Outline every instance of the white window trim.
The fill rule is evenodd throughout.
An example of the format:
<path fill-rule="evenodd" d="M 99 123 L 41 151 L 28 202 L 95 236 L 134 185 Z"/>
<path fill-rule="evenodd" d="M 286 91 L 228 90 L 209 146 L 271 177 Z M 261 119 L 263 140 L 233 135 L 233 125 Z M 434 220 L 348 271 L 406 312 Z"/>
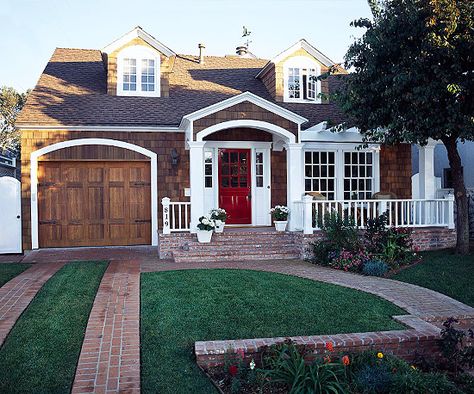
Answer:
<path fill-rule="evenodd" d="M 284 102 L 304 103 L 311 104 L 320 104 L 322 101 L 320 96 L 321 90 L 321 81 L 317 79 L 316 86 L 316 97 L 314 100 L 310 99 L 303 99 L 302 79 L 302 75 L 300 70 L 301 79 L 300 83 L 301 89 L 301 98 L 290 98 L 289 95 L 288 79 L 289 75 L 289 68 L 310 69 L 316 69 L 316 76 L 321 75 L 321 69 L 320 65 L 316 62 L 305 56 L 297 56 L 289 59 L 285 62 L 283 66 L 284 70 L 283 72 L 284 76 Z"/>
<path fill-rule="evenodd" d="M 153 51 L 142 45 L 135 45 L 124 49 L 117 55 L 117 96 L 137 96 L 156 97 L 160 97 L 161 93 L 161 87 L 160 82 L 161 77 L 160 70 L 161 70 L 160 63 L 160 57 L 159 53 Z M 141 91 L 141 64 L 143 59 L 149 59 L 154 60 L 155 68 L 155 91 Z M 127 91 L 123 90 L 123 60 L 127 58 L 136 59 L 136 66 L 137 72 L 136 76 L 137 80 L 136 83 L 137 87 L 137 91 Z"/>
<path fill-rule="evenodd" d="M 357 151 L 366 152 L 373 152 L 373 193 L 376 193 L 380 191 L 380 147 L 371 147 L 359 150 L 355 149 L 361 144 L 349 144 L 343 147 L 335 144 L 327 144 L 323 145 L 319 144 L 307 144 L 303 150 L 303 182 L 306 179 L 304 170 L 305 162 L 305 153 L 316 151 L 335 152 L 336 155 L 335 160 L 335 176 L 336 180 L 335 189 L 335 200 L 344 200 L 344 153 Z M 303 183 L 303 189 L 305 190 L 305 186 Z"/>

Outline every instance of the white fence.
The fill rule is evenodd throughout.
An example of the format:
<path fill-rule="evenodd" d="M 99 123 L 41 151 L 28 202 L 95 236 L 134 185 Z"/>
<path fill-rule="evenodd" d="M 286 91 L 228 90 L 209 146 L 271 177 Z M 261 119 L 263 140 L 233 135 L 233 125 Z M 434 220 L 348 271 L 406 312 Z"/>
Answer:
<path fill-rule="evenodd" d="M 190 231 L 190 212 L 191 202 L 172 202 L 168 197 L 162 198 L 163 216 L 163 234 L 169 234 L 172 232 L 181 232 Z"/>
<path fill-rule="evenodd" d="M 446 227 L 452 229 L 454 228 L 454 196 L 451 195 L 446 198 L 440 199 L 400 199 L 378 200 L 337 200 L 333 201 L 325 200 L 315 200 L 310 196 L 303 197 L 303 201 L 296 205 L 302 206 L 303 228 L 304 234 L 310 234 L 319 229 L 319 224 L 324 223 L 326 214 L 333 212 L 337 212 L 344 218 L 351 218 L 359 228 L 365 228 L 368 220 L 373 219 L 382 214 L 387 212 L 388 225 L 398 227 Z"/>

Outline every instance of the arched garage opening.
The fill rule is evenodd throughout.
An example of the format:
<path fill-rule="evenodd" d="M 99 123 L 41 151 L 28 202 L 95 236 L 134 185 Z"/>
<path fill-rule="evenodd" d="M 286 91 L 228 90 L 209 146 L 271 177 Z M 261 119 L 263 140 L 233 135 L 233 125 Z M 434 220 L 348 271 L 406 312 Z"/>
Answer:
<path fill-rule="evenodd" d="M 45 187 L 52 186 L 48 190 L 53 193 L 49 203 L 56 211 L 56 216 L 61 218 L 62 222 L 43 220 L 45 227 L 50 226 L 49 231 L 61 231 L 58 235 L 59 239 L 77 239 L 84 238 L 92 245 L 86 245 L 73 241 L 58 243 L 58 246 L 91 246 L 125 244 L 131 239 L 136 239 L 138 244 L 147 238 L 151 245 L 158 245 L 157 167 L 157 157 L 156 153 L 134 144 L 116 140 L 96 138 L 86 138 L 55 143 L 32 152 L 30 156 L 31 166 L 31 233 L 32 249 L 40 248 L 40 230 L 39 199 L 45 197 L 39 194 L 39 169 L 39 161 L 40 157 L 52 152 L 66 148 L 88 145 L 108 146 L 127 149 L 141 154 L 151 159 L 146 166 L 124 162 L 120 163 L 96 162 L 72 162 L 64 164 L 73 175 L 74 179 L 62 180 L 64 171 L 59 161 L 46 170 L 51 178 L 49 183 L 45 182 Z M 68 209 L 66 204 L 70 204 L 68 215 L 58 211 Z M 142 212 L 149 212 L 149 218 L 141 218 Z M 70 187 L 81 191 L 67 193 Z M 126 207 L 124 218 L 117 217 L 125 210 L 121 207 Z M 148 227 L 150 233 L 148 237 L 144 232 Z M 95 236 L 99 239 L 93 242 L 91 236 Z M 150 205 L 143 206 L 144 201 Z M 106 226 L 104 231 L 100 226 Z M 103 241 L 99 240 L 104 235 Z"/>

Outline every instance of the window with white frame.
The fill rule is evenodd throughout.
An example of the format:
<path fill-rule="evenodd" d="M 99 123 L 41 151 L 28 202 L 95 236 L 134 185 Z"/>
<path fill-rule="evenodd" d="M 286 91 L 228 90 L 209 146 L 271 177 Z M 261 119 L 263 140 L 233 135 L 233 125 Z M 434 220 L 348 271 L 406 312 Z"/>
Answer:
<path fill-rule="evenodd" d="M 263 187 L 264 181 L 264 156 L 263 152 L 256 152 L 256 158 L 255 162 L 256 172 L 256 187 Z"/>
<path fill-rule="evenodd" d="M 336 167 L 335 152 L 317 151 L 313 151 L 309 152 L 305 152 L 305 192 L 318 192 L 325 196 L 328 200 L 334 200 L 336 196 Z"/>
<path fill-rule="evenodd" d="M 369 199 L 372 197 L 374 190 L 374 185 L 373 152 L 361 151 L 344 152 L 344 200 L 357 199 Z"/>
<path fill-rule="evenodd" d="M 136 80 L 137 74 L 136 59 L 124 58 L 123 61 L 123 83 L 122 81 L 124 91 L 136 91 Z"/>
<path fill-rule="evenodd" d="M 318 64 L 307 57 L 299 56 L 288 59 L 284 66 L 285 70 L 284 74 L 285 78 L 284 85 L 284 101 L 291 102 L 320 102 L 319 96 L 320 90 L 320 81 L 317 80 L 317 76 L 320 75 L 320 68 Z"/>
<path fill-rule="evenodd" d="M 155 59 L 142 59 L 141 76 L 141 87 L 142 91 L 149 91 L 151 92 L 155 90 Z"/>
<path fill-rule="evenodd" d="M 329 200 L 333 200 L 370 199 L 376 191 L 376 174 L 378 174 L 378 169 L 376 169 L 376 154 L 373 150 L 361 151 L 335 148 L 334 150 L 307 150 L 304 154 L 304 170 L 305 192 L 317 192 L 322 194 Z"/>
<path fill-rule="evenodd" d="M 137 46 L 127 47 L 118 54 L 117 61 L 117 95 L 150 96 L 160 96 L 160 54 L 146 47 L 138 45 Z"/>
<path fill-rule="evenodd" d="M 213 186 L 213 172 L 212 168 L 213 164 L 213 152 L 210 150 L 204 152 L 204 186 L 207 188 L 212 188 Z"/>

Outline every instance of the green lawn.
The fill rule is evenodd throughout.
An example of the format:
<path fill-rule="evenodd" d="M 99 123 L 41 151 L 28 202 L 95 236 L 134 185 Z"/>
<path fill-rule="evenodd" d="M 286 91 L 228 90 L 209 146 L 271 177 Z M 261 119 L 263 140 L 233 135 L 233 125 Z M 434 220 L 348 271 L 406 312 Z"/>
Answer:
<path fill-rule="evenodd" d="M 447 295 L 473 307 L 474 307 L 474 293 L 473 289 L 474 273 L 474 255 L 462 256 L 456 255 L 451 251 L 422 252 L 423 259 L 421 263 L 403 270 L 392 277 L 394 279 L 419 285 L 439 292 Z"/>
<path fill-rule="evenodd" d="M 21 273 L 31 266 L 31 264 L 13 263 L 3 263 L 1 264 L 0 265 L 0 287 L 2 286 L 13 278 Z"/>
<path fill-rule="evenodd" d="M 404 327 L 392 320 L 390 316 L 407 313 L 394 305 L 373 295 L 338 286 L 280 274 L 242 270 L 189 270 L 168 272 L 146 273 L 141 275 L 141 326 L 142 392 L 174 393 L 178 392 L 207 393 L 215 391 L 210 383 L 195 365 L 193 357 L 193 345 L 196 340 L 211 340 L 353 332 L 400 329 Z"/>
<path fill-rule="evenodd" d="M 71 388 L 89 314 L 101 279 L 107 265 L 103 262 L 74 262 L 66 265 L 53 276 L 43 287 L 17 322 L 0 350 L 0 392 L 5 393 L 29 392 L 42 393 L 69 393 Z"/>

